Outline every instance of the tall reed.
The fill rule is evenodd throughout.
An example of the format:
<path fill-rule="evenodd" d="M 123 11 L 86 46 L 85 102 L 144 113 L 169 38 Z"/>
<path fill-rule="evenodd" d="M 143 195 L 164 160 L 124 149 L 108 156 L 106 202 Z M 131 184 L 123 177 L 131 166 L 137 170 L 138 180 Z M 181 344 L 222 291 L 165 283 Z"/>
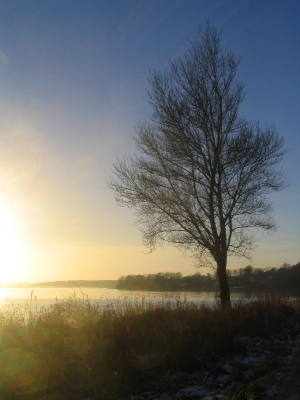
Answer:
<path fill-rule="evenodd" d="M 208 367 L 211 362 L 222 355 L 237 354 L 242 350 L 235 338 L 242 336 L 269 336 L 291 325 L 291 310 L 299 310 L 299 302 L 276 294 L 249 301 L 240 301 L 235 303 L 231 309 L 221 309 L 217 304 L 213 307 L 189 302 L 184 298 L 155 300 L 151 301 L 146 298 L 130 297 L 92 301 L 86 297 L 78 298 L 74 296 L 57 302 L 49 307 L 38 308 L 33 300 L 24 306 L 9 305 L 0 309 L 0 399 L 37 399 L 48 398 L 81 399 L 85 396 L 90 396 L 94 399 L 103 399 L 129 395 L 141 387 L 150 388 L 157 376 L 161 377 L 178 372 L 196 371 Z"/>

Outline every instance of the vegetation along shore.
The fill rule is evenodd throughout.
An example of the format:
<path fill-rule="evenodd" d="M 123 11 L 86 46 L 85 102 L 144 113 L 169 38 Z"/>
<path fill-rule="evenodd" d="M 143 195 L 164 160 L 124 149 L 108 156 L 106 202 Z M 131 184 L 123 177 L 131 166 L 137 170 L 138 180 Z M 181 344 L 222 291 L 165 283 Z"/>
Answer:
<path fill-rule="evenodd" d="M 123 298 L 99 302 L 71 297 L 46 308 L 36 309 L 33 302 L 23 306 L 6 306 L 0 310 L 0 398 L 21 400 L 68 399 L 160 399 L 184 399 L 186 388 L 196 387 L 202 390 L 202 399 L 205 392 L 211 395 L 223 394 L 228 399 L 265 399 L 267 391 L 279 382 L 278 369 L 292 353 L 300 334 L 300 301 L 279 295 L 270 295 L 248 302 L 236 302 L 230 307 L 222 309 L 218 303 L 213 307 L 187 302 L 178 298 L 176 302 L 166 299 L 154 304 L 144 298 Z"/>
<path fill-rule="evenodd" d="M 279 268 L 268 268 L 264 270 L 250 266 L 236 270 L 227 270 L 228 280 L 229 287 L 231 291 L 254 292 L 277 292 L 279 291 L 290 294 L 296 294 L 300 295 L 300 262 L 292 266 L 285 263 Z M 133 275 L 121 276 L 118 281 L 116 288 L 118 289 L 144 291 L 194 291 L 217 292 L 219 284 L 217 276 L 209 273 L 206 275 L 195 274 L 190 276 L 184 276 L 180 273 L 168 273 L 163 273 L 143 275 Z"/>

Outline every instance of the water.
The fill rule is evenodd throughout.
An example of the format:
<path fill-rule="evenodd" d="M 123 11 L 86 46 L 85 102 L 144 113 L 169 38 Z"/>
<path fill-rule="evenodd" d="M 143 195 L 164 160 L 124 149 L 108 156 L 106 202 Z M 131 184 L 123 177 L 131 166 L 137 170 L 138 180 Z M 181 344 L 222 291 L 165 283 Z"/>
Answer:
<path fill-rule="evenodd" d="M 168 301 L 185 300 L 198 303 L 203 302 L 212 306 L 215 302 L 216 294 L 212 292 L 145 292 L 127 291 L 115 289 L 101 288 L 90 288 L 64 287 L 66 288 L 56 287 L 35 288 L 29 287 L 0 287 L 0 306 L 11 304 L 24 304 L 32 302 L 39 307 L 46 307 L 60 300 L 67 299 L 74 296 L 79 299 L 85 299 L 101 301 L 113 300 L 125 298 L 135 300 L 144 298 L 148 301 L 155 302 Z M 245 297 L 245 293 L 238 293 L 236 292 L 231 294 L 232 300 L 237 300 Z"/>

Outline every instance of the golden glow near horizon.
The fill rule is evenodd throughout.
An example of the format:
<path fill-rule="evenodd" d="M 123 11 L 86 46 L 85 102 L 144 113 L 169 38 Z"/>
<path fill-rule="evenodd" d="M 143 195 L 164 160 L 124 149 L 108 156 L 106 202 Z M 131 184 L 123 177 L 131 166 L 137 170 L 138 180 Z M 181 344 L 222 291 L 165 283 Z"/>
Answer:
<path fill-rule="evenodd" d="M 38 135 L 29 122 L 30 114 L 12 102 L 3 102 L 0 114 L 0 198 L 0 283 L 5 282 L 26 281 L 31 274 L 32 263 L 29 264 L 30 258 L 33 254 L 28 245 L 33 227 L 35 223 L 34 219 L 35 211 L 40 205 L 44 191 L 39 178 L 39 169 L 41 158 L 44 154 Z"/>
<path fill-rule="evenodd" d="M 0 200 L 0 282 L 10 281 L 19 279 L 22 270 L 27 257 L 27 251 L 22 234 L 21 229 L 14 215 L 10 212 L 7 206 L 3 200 Z"/>

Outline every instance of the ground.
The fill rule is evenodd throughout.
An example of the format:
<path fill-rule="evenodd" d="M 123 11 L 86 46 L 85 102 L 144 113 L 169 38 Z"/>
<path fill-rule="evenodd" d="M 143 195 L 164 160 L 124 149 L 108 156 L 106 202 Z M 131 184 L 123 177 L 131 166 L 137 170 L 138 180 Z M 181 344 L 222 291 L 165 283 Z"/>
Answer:
<path fill-rule="evenodd" d="M 285 331 L 268 338 L 257 337 L 253 338 L 243 337 L 235 339 L 240 343 L 241 354 L 233 358 L 226 357 L 216 360 L 210 359 L 210 367 L 192 374 L 187 373 L 162 378 L 152 382 L 152 391 L 147 387 L 138 394 L 130 396 L 130 400 L 226 400 L 265 400 L 270 399 L 287 400 L 294 390 L 299 390 L 294 387 L 297 383 L 289 378 L 290 371 L 295 375 L 292 368 L 294 364 L 300 368 L 300 325 L 298 321 L 291 330 Z M 176 391 L 170 389 L 183 385 L 186 381 L 186 386 Z"/>

